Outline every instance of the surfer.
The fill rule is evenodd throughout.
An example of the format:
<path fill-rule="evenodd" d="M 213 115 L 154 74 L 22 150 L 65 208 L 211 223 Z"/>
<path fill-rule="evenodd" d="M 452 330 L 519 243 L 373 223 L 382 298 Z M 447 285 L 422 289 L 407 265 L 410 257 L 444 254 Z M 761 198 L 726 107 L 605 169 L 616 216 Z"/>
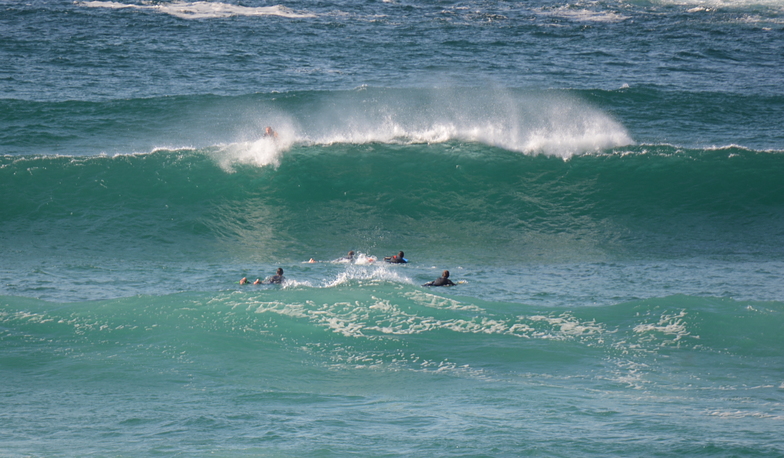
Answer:
<path fill-rule="evenodd" d="M 276 275 L 274 275 L 270 277 L 266 280 L 267 283 L 272 284 L 281 284 L 285 279 L 283 275 L 283 269 L 279 267 L 276 271 Z"/>
<path fill-rule="evenodd" d="M 355 252 L 352 250 L 348 252 L 348 254 L 344 257 L 341 258 L 337 261 L 349 262 L 354 262 Z"/>
<path fill-rule="evenodd" d="M 407 259 L 405 259 L 403 250 L 401 251 L 396 255 L 388 257 L 384 257 L 384 261 L 388 263 L 408 263 Z"/>
<path fill-rule="evenodd" d="M 448 278 L 450 274 L 448 270 L 444 270 L 441 277 L 435 280 L 423 284 L 423 286 L 454 286 L 455 284 Z"/>
<path fill-rule="evenodd" d="M 277 132 L 273 130 L 270 126 L 268 126 L 265 128 L 265 132 L 263 136 L 264 137 L 278 138 L 278 136 Z"/>
<path fill-rule="evenodd" d="M 271 276 L 265 281 L 259 280 L 261 279 L 257 279 L 251 284 L 258 285 L 266 283 L 271 284 L 280 284 L 284 282 L 285 278 L 283 275 L 283 269 L 279 267 L 276 271 L 276 275 Z M 249 284 L 247 277 L 243 277 L 239 282 L 240 285 L 244 285 Z"/>

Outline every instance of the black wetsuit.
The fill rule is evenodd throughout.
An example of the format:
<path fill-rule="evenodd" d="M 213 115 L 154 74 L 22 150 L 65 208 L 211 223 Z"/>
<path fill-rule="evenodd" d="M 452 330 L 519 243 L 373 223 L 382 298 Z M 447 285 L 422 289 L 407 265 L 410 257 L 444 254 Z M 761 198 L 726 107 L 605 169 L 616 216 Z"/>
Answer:
<path fill-rule="evenodd" d="M 439 277 L 439 278 L 433 281 L 427 283 L 422 286 L 452 286 L 456 285 L 448 278 L 444 277 Z"/>
<path fill-rule="evenodd" d="M 396 255 L 396 256 L 389 257 L 385 257 L 384 260 L 389 263 L 406 263 L 408 262 L 404 259 Z"/>
<path fill-rule="evenodd" d="M 283 276 L 284 275 L 275 275 L 271 277 L 270 277 L 268 281 L 269 284 L 280 284 L 285 280 Z"/>

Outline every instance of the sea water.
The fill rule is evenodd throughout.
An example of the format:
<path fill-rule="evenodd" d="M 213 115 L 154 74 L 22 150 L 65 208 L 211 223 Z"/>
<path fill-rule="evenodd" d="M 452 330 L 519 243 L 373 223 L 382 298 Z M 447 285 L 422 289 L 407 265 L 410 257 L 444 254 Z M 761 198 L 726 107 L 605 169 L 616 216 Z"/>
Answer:
<path fill-rule="evenodd" d="M 32 1 L 0 4 L 0 456 L 784 456 L 784 136 L 784 6 L 773 0 L 533 1 L 340 1 L 264 2 Z M 284 285 L 240 285 L 239 278 L 266 279 L 280 266 L 286 272 Z M 449 269 L 455 288 L 421 287 Z M 386 264 L 382 258 L 404 250 L 408 264 Z M 356 264 L 340 260 L 350 249 L 359 255 Z M 278 137 L 262 136 L 269 125 Z"/>

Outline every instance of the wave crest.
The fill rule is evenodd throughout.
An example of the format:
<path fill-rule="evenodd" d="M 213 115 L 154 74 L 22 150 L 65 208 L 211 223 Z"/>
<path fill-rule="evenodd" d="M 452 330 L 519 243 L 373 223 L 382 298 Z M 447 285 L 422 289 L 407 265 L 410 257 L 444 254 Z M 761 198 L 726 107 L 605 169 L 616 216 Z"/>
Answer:
<path fill-rule="evenodd" d="M 109 1 L 88 1 L 77 3 L 83 6 L 97 8 L 151 10 L 160 12 L 184 19 L 208 19 L 223 18 L 235 16 L 275 16 L 289 18 L 307 18 L 316 16 L 309 13 L 297 13 L 283 6 L 279 5 L 260 7 L 248 7 L 217 2 L 176 2 L 165 4 L 142 5 L 126 4 Z"/>
<path fill-rule="evenodd" d="M 635 144 L 624 126 L 602 111 L 576 98 L 558 93 L 517 93 L 505 90 L 451 90 L 440 90 L 361 92 L 325 101 L 312 112 L 302 124 L 309 126 L 300 133 L 300 142 L 321 145 L 344 143 L 355 144 L 378 143 L 441 143 L 455 140 L 480 143 L 526 154 L 543 154 L 565 158 L 584 153 Z"/>

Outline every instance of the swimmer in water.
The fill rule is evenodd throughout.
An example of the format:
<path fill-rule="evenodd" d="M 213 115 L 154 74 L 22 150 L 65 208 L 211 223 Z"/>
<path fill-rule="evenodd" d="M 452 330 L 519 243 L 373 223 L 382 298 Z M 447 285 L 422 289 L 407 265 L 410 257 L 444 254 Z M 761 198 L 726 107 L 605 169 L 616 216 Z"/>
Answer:
<path fill-rule="evenodd" d="M 265 132 L 263 136 L 264 137 L 278 138 L 278 134 L 270 127 L 268 126 L 265 128 Z"/>
<path fill-rule="evenodd" d="M 397 255 L 389 257 L 385 257 L 384 260 L 388 263 L 405 263 L 409 262 L 404 258 L 404 252 L 400 251 Z"/>
<path fill-rule="evenodd" d="M 424 284 L 423 286 L 454 286 L 455 284 L 448 278 L 450 274 L 448 270 L 444 270 L 441 277 L 433 281 Z"/>
<path fill-rule="evenodd" d="M 279 284 L 284 283 L 285 279 L 283 275 L 283 270 L 282 268 L 278 268 L 276 272 L 276 275 L 274 275 L 267 279 L 266 282 L 270 284 Z"/>

